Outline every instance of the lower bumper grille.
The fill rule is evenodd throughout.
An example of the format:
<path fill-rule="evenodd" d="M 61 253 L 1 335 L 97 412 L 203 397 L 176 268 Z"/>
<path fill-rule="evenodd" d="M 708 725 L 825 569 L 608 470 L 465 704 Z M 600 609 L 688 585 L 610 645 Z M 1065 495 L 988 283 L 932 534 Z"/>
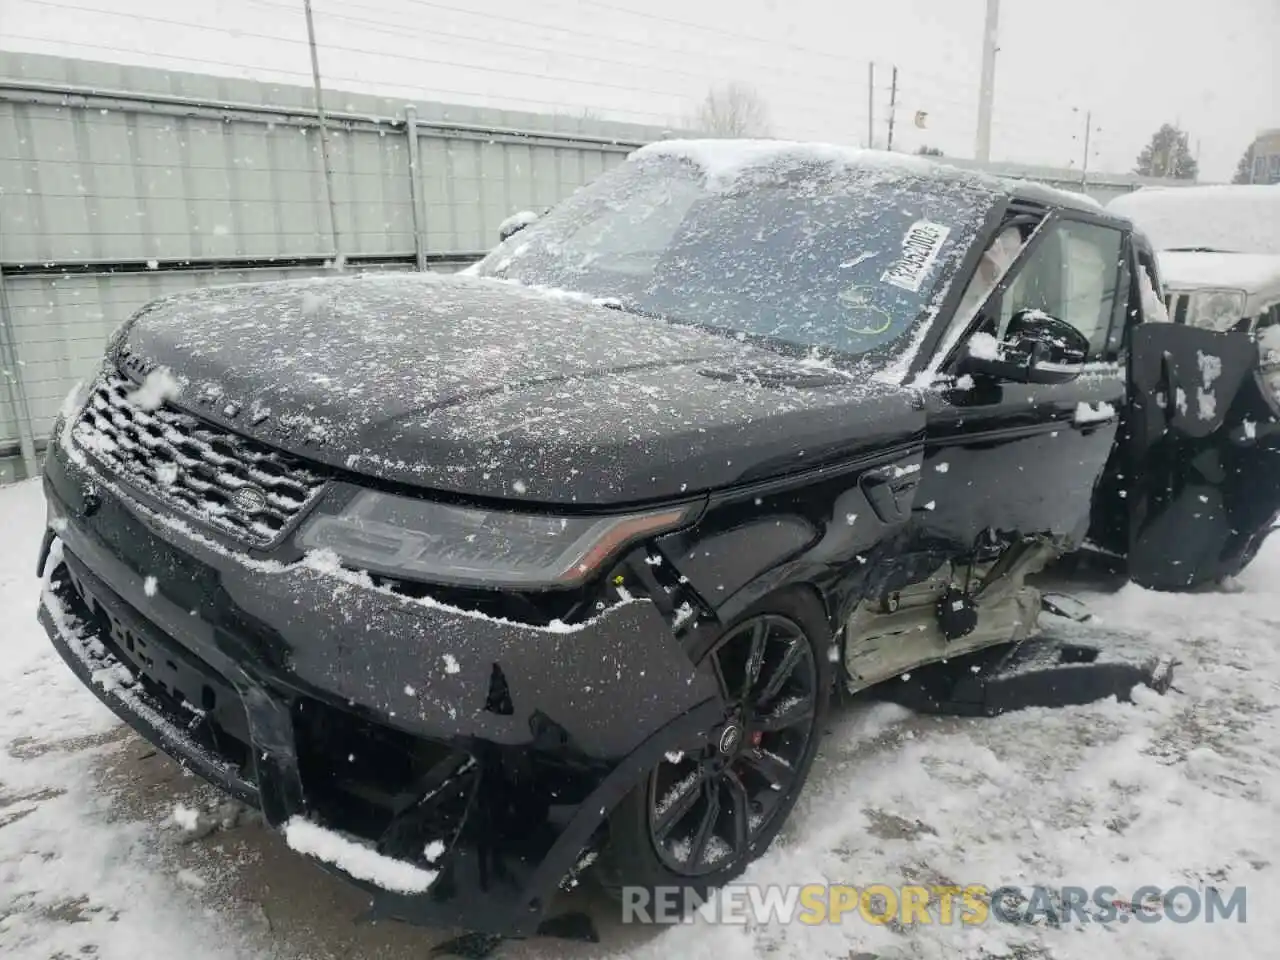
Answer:
<path fill-rule="evenodd" d="M 256 805 L 258 800 L 247 736 L 247 721 L 241 701 L 219 675 L 146 622 L 68 555 L 49 583 L 54 602 L 64 622 L 47 624 L 60 652 L 75 671 L 108 706 L 154 744 L 238 798 Z M 209 704 L 210 710 L 196 706 L 191 697 Z"/>
<path fill-rule="evenodd" d="M 292 711 L 292 734 L 278 759 L 299 775 L 306 814 L 389 857 L 434 871 L 452 846 L 475 796 L 479 770 L 472 756 L 438 741 L 421 738 L 369 721 L 308 696 L 269 694 Z M 252 721 L 238 692 L 216 670 L 161 631 L 108 588 L 76 558 L 64 550 L 62 566 L 53 574 L 54 593 L 65 614 L 81 625 L 77 630 L 79 650 L 70 651 L 83 664 L 82 680 L 109 691 L 108 704 L 159 747 L 241 799 L 258 802 L 250 793 L 258 784 L 252 747 Z"/>

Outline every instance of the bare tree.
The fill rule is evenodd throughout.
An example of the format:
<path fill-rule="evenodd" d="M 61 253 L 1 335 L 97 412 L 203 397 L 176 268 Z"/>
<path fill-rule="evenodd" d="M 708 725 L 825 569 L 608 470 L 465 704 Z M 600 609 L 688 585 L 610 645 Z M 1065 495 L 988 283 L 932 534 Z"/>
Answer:
<path fill-rule="evenodd" d="M 697 109 L 691 124 L 694 128 L 708 135 L 718 137 L 770 137 L 770 124 L 768 106 L 754 88 L 742 82 L 734 82 L 720 88 L 712 88 Z"/>

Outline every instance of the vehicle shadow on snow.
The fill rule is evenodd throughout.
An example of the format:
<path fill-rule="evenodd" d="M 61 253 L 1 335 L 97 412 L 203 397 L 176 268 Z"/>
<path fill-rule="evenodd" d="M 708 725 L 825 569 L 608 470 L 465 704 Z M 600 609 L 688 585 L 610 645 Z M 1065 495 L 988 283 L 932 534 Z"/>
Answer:
<path fill-rule="evenodd" d="M 274 956 L 323 959 L 368 956 L 389 960 L 427 957 L 431 947 L 457 935 L 458 931 L 416 927 L 392 921 L 362 922 L 369 900 L 361 891 L 290 850 L 277 832 L 265 828 L 257 814 L 233 803 L 131 732 L 119 748 L 94 760 L 113 820 L 153 822 L 160 867 L 197 900 L 232 920 Z M 901 708 L 862 697 L 834 705 L 826 724 L 824 739 L 802 801 L 778 842 L 788 846 L 805 841 L 805 799 L 831 791 L 855 775 L 851 767 L 899 744 L 908 729 L 938 724 L 938 718 L 916 716 Z M 600 935 L 600 944 L 544 939 L 507 942 L 501 946 L 500 957 L 586 957 L 637 949 L 661 934 L 663 928 L 622 923 L 620 907 L 587 876 L 578 888 L 560 897 L 556 912 L 584 912 L 592 918 Z M 201 828 L 186 834 L 172 816 L 178 806 L 200 812 Z"/>

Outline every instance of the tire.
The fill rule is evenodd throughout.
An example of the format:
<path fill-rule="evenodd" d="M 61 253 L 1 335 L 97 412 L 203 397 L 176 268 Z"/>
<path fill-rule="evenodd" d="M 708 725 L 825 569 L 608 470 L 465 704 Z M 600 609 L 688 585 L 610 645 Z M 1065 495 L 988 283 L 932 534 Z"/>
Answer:
<path fill-rule="evenodd" d="M 722 690 L 746 687 L 746 671 L 758 661 L 758 674 L 746 704 L 756 704 L 755 717 L 731 716 L 708 735 L 699 753 L 661 762 L 616 806 L 608 821 L 608 842 L 595 869 L 599 883 L 616 899 L 623 899 L 623 887 L 645 889 L 652 904 L 658 890 L 677 890 L 679 903 L 702 902 L 766 852 L 800 796 L 816 753 L 834 685 L 834 666 L 828 656 L 832 635 L 819 600 L 808 589 L 796 588 L 780 591 L 754 604 L 708 644 L 697 660 L 714 657 Z M 811 696 L 803 723 L 775 730 L 766 728 L 804 714 L 804 706 L 785 707 L 802 694 Z M 690 863 L 708 817 L 714 821 L 698 862 Z M 750 656 L 761 630 L 765 631 L 764 655 L 756 661 Z M 726 752 L 730 726 L 739 727 L 740 747 Z M 775 692 L 768 688 L 789 662 L 793 671 Z M 684 830 L 693 823 L 686 860 L 680 863 Z M 770 786 L 770 775 L 786 779 L 782 786 Z M 714 810 L 708 794 L 716 794 L 719 813 Z M 746 836 L 735 831 L 745 819 Z M 785 758 L 785 772 L 774 761 Z M 747 816 L 739 816 L 745 798 Z"/>

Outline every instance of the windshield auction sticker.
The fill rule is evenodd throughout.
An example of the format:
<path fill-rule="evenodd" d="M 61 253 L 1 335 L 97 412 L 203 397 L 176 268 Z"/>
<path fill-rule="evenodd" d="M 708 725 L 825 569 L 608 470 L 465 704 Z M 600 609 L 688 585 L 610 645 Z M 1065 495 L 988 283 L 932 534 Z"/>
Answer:
<path fill-rule="evenodd" d="M 901 255 L 881 276 L 882 281 L 902 289 L 918 293 L 924 280 L 936 261 L 943 244 L 950 232 L 950 228 L 927 220 L 919 220 L 910 227 L 903 241 Z"/>

